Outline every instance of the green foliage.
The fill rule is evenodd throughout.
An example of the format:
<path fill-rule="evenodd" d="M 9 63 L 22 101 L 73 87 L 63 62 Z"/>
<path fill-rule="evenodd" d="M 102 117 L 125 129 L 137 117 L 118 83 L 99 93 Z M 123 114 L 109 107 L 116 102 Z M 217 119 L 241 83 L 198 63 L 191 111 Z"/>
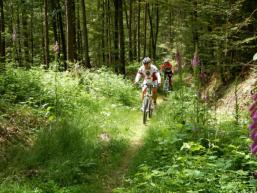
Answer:
<path fill-rule="evenodd" d="M 33 70 L 29 71 L 27 71 L 20 69 L 12 69 L 8 68 L 4 73 L 0 74 L 0 92 L 1 98 L 7 102 L 14 103 L 24 102 L 26 101 L 28 103 L 34 100 L 35 98 L 39 98 L 42 92 L 42 89 L 43 85 L 41 84 L 40 77 L 40 71 Z"/>
<path fill-rule="evenodd" d="M 13 71 L 8 71 L 0 76 L 1 93 L 4 94 L 0 101 L 1 109 L 5 107 L 20 110 L 19 106 L 24 105 L 28 107 L 37 113 L 45 120 L 46 124 L 42 125 L 38 125 L 38 129 L 30 131 L 30 144 L 17 144 L 17 142 L 9 147 L 7 153 L 1 162 L 5 167 L 0 174 L 0 179 L 4 182 L 0 184 L 1 188 L 0 192 L 6 192 L 14 190 L 18 192 L 92 192 L 96 190 L 101 190 L 102 182 L 98 180 L 99 176 L 105 176 L 105 172 L 119 164 L 119 161 L 127 147 L 128 136 L 131 134 L 127 127 L 136 116 L 131 113 L 139 103 L 138 92 L 131 86 L 129 81 L 115 75 L 106 69 L 102 69 L 95 71 L 85 71 L 78 75 L 73 72 L 58 72 L 50 71 L 46 72 L 40 69 L 34 69 L 27 71 L 20 69 Z M 101 140 L 101 133 L 107 133 L 108 137 L 107 141 Z M 4 116 L 0 121 L 4 121 L 9 116 Z M 15 182 L 16 177 L 22 180 Z M 5 113 L 10 113 L 6 109 Z"/>
<path fill-rule="evenodd" d="M 257 183 L 253 176 L 253 174 L 256 169 L 256 163 L 249 153 L 248 147 L 249 141 L 245 121 L 238 124 L 226 117 L 216 126 L 210 112 L 200 130 L 194 128 L 194 116 L 196 116 L 192 106 L 194 100 L 191 96 L 191 91 L 187 89 L 184 98 L 184 108 L 186 109 L 183 124 L 181 120 L 179 99 L 176 93 L 172 93 L 167 103 L 161 105 L 158 110 L 158 117 L 155 116 L 147 137 L 146 142 L 142 150 L 136 159 L 135 164 L 130 175 L 126 178 L 124 187 L 115 188 L 115 192 L 121 193 L 136 192 L 154 192 L 158 193 L 167 192 L 205 192 L 235 193 L 240 192 L 256 192 L 256 187 Z"/>
<path fill-rule="evenodd" d="M 136 104 L 137 102 L 134 97 L 136 95 L 136 91 L 133 88 L 128 80 L 125 80 L 120 76 L 115 75 L 107 69 L 103 68 L 102 68 L 93 73 L 85 72 L 82 76 L 82 82 L 86 87 L 86 89 L 90 91 L 98 100 L 100 96 L 103 97 L 115 99 L 119 102 L 127 106 L 132 106 Z"/>

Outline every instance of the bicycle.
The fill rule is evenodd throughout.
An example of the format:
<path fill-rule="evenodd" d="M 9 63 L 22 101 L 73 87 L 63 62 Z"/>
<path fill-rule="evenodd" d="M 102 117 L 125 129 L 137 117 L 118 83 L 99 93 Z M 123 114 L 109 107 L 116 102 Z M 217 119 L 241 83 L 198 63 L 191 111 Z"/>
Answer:
<path fill-rule="evenodd" d="M 146 81 L 146 92 L 144 96 L 143 103 L 143 124 L 146 124 L 147 118 L 147 117 L 151 118 L 153 113 L 154 106 L 152 96 L 152 89 L 154 86 L 152 82 L 152 79 L 151 78 L 147 78 Z"/>
<path fill-rule="evenodd" d="M 172 89 L 172 85 L 169 84 L 169 77 L 170 75 L 166 73 L 164 74 L 163 89 L 164 95 L 167 96 L 167 95 Z M 172 71 L 167 71 L 169 73 Z M 172 76 L 171 77 L 172 79 Z"/>
<path fill-rule="evenodd" d="M 163 84 L 163 91 L 165 95 L 165 97 L 170 90 L 169 79 L 169 78 L 166 74 Z"/>

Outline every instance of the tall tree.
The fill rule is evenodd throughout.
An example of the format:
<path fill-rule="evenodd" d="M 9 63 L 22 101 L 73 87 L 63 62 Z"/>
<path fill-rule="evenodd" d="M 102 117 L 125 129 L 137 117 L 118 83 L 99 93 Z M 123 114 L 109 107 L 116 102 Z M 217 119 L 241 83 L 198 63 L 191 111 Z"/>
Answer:
<path fill-rule="evenodd" d="M 127 10 L 126 13 L 126 15 L 128 15 L 126 18 L 127 18 L 127 22 L 128 34 L 128 42 L 129 40 L 128 45 L 129 43 L 128 50 L 128 58 L 130 62 L 133 60 L 132 44 L 132 13 L 133 15 L 132 8 L 132 0 L 129 0 L 129 14 L 127 14 Z M 125 4 L 126 6 L 126 3 Z"/>
<path fill-rule="evenodd" d="M 83 35 L 82 33 L 83 41 L 84 55 L 85 65 L 86 67 L 91 68 L 90 60 L 89 56 L 89 52 L 88 37 L 87 21 L 86 14 L 85 1 L 83 0 L 81 0 L 81 8 L 82 16 L 82 20 L 83 26 L 82 24 Z"/>
<path fill-rule="evenodd" d="M 45 49 L 44 54 L 44 64 L 46 69 L 50 68 L 49 67 L 49 34 L 48 17 L 48 0 L 44 0 L 44 51 Z"/>
<path fill-rule="evenodd" d="M 143 53 L 143 57 L 147 56 L 146 55 L 146 51 L 147 41 L 147 12 L 149 4 L 148 2 L 145 3 L 144 18 L 144 38 Z"/>
<path fill-rule="evenodd" d="M 57 1 L 57 16 L 58 24 L 58 28 L 60 32 L 60 41 L 61 43 L 60 52 L 62 52 L 63 56 L 63 64 L 64 62 L 63 66 L 64 70 L 67 70 L 67 57 L 66 42 L 64 30 L 63 24 L 62 13 L 61 9 L 60 2 L 59 0 L 55 0 Z"/>
<path fill-rule="evenodd" d="M 150 27 L 150 35 L 151 47 L 150 54 L 151 52 L 151 57 L 154 59 L 156 59 L 156 51 L 157 41 L 159 29 L 159 7 L 158 0 L 155 4 L 155 10 L 153 10 L 151 14 L 150 9 L 149 5 L 148 7 L 148 12 Z M 155 23 L 154 25 L 153 21 L 154 23 L 153 18 L 154 20 L 153 15 L 155 15 Z"/>
<path fill-rule="evenodd" d="M 25 6 L 24 6 L 22 14 L 22 29 L 23 43 L 24 59 L 24 65 L 26 68 L 30 68 L 31 67 L 29 53 L 29 34 L 28 17 L 27 10 L 24 9 L 26 9 Z M 24 5 L 26 5 L 25 3 Z"/>
<path fill-rule="evenodd" d="M 114 22 L 114 59 L 115 71 L 118 75 L 119 71 L 119 52 L 118 48 L 119 38 L 119 30 L 118 26 L 119 22 L 118 23 L 119 19 L 119 0 L 113 0 L 114 5 L 115 9 Z"/>
<path fill-rule="evenodd" d="M 120 50 L 120 72 L 125 76 L 126 71 L 125 66 L 125 49 L 124 34 L 123 17 L 123 1 L 121 0 L 119 2 L 119 10 L 118 8 L 119 12 L 119 34 Z"/>
<path fill-rule="evenodd" d="M 0 67 L 0 71 L 5 68 L 4 63 L 5 65 L 5 39 L 4 34 L 5 28 L 4 21 L 5 23 L 4 16 L 4 9 L 3 0 L 0 0 L 0 64 L 1 62 Z"/>
<path fill-rule="evenodd" d="M 34 50 L 34 41 L 33 36 L 34 38 L 33 34 L 34 26 L 34 0 L 32 0 L 31 4 L 30 17 L 30 42 L 31 58 L 31 66 L 33 66 Z"/>
<path fill-rule="evenodd" d="M 111 12 L 110 4 L 110 0 L 107 0 L 106 7 L 107 19 L 106 19 L 108 27 L 106 29 L 107 44 L 108 46 L 108 63 L 109 65 L 112 64 L 113 60 L 112 54 L 113 52 L 112 47 L 112 43 L 114 43 L 110 40 L 112 40 L 112 29 L 111 25 L 112 19 L 110 12 Z"/>
<path fill-rule="evenodd" d="M 76 57 L 76 29 L 75 8 L 75 4 L 74 0 L 65 0 L 66 16 L 66 25 L 67 31 L 66 29 L 67 37 L 67 57 L 68 61 L 73 62 L 75 61 Z"/>
<path fill-rule="evenodd" d="M 141 25 L 140 21 L 141 17 L 140 15 L 141 9 L 141 0 L 138 0 L 138 7 L 137 5 L 138 9 L 138 13 L 137 24 L 137 60 L 140 61 L 141 51 L 141 36 L 140 38 L 141 34 L 140 32 L 141 30 L 140 25 Z"/>

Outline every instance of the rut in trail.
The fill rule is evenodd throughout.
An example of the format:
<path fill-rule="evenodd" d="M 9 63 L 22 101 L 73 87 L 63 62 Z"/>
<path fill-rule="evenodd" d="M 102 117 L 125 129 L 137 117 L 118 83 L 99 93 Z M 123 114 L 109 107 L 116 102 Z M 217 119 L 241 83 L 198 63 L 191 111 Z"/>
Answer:
<path fill-rule="evenodd" d="M 110 172 L 110 173 L 106 179 L 105 178 L 106 181 L 104 185 L 104 193 L 112 193 L 112 190 L 122 184 L 122 180 L 123 180 L 125 175 L 126 175 L 130 164 L 134 158 L 134 157 L 138 151 L 138 150 L 141 146 L 143 141 L 143 136 L 147 127 L 147 125 L 145 125 L 142 123 L 142 119 L 140 116 L 139 118 L 136 122 L 135 120 L 133 131 L 135 131 L 135 132 L 132 139 L 130 141 L 130 145 L 128 149 L 122 159 L 121 162 L 120 166 L 115 170 Z"/>

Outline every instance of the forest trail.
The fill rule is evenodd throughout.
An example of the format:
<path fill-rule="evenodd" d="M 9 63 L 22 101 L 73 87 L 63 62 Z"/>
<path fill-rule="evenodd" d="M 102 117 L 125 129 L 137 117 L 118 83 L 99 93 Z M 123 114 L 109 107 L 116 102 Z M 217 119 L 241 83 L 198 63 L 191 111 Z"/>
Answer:
<path fill-rule="evenodd" d="M 121 185 L 124 178 L 127 173 L 128 169 L 130 165 L 143 143 L 144 136 L 148 127 L 149 123 L 149 119 L 146 125 L 145 126 L 142 122 L 142 115 L 140 112 L 140 115 L 137 120 L 135 120 L 134 124 L 130 126 L 130 129 L 134 132 L 130 140 L 129 141 L 130 144 L 122 159 L 120 163 L 121 163 L 119 167 L 115 170 L 111 171 L 107 177 L 106 178 L 104 184 L 104 193 L 112 193 L 112 190 L 117 187 Z M 163 102 L 163 98 L 162 97 L 158 97 L 158 104 L 162 103 Z"/>

